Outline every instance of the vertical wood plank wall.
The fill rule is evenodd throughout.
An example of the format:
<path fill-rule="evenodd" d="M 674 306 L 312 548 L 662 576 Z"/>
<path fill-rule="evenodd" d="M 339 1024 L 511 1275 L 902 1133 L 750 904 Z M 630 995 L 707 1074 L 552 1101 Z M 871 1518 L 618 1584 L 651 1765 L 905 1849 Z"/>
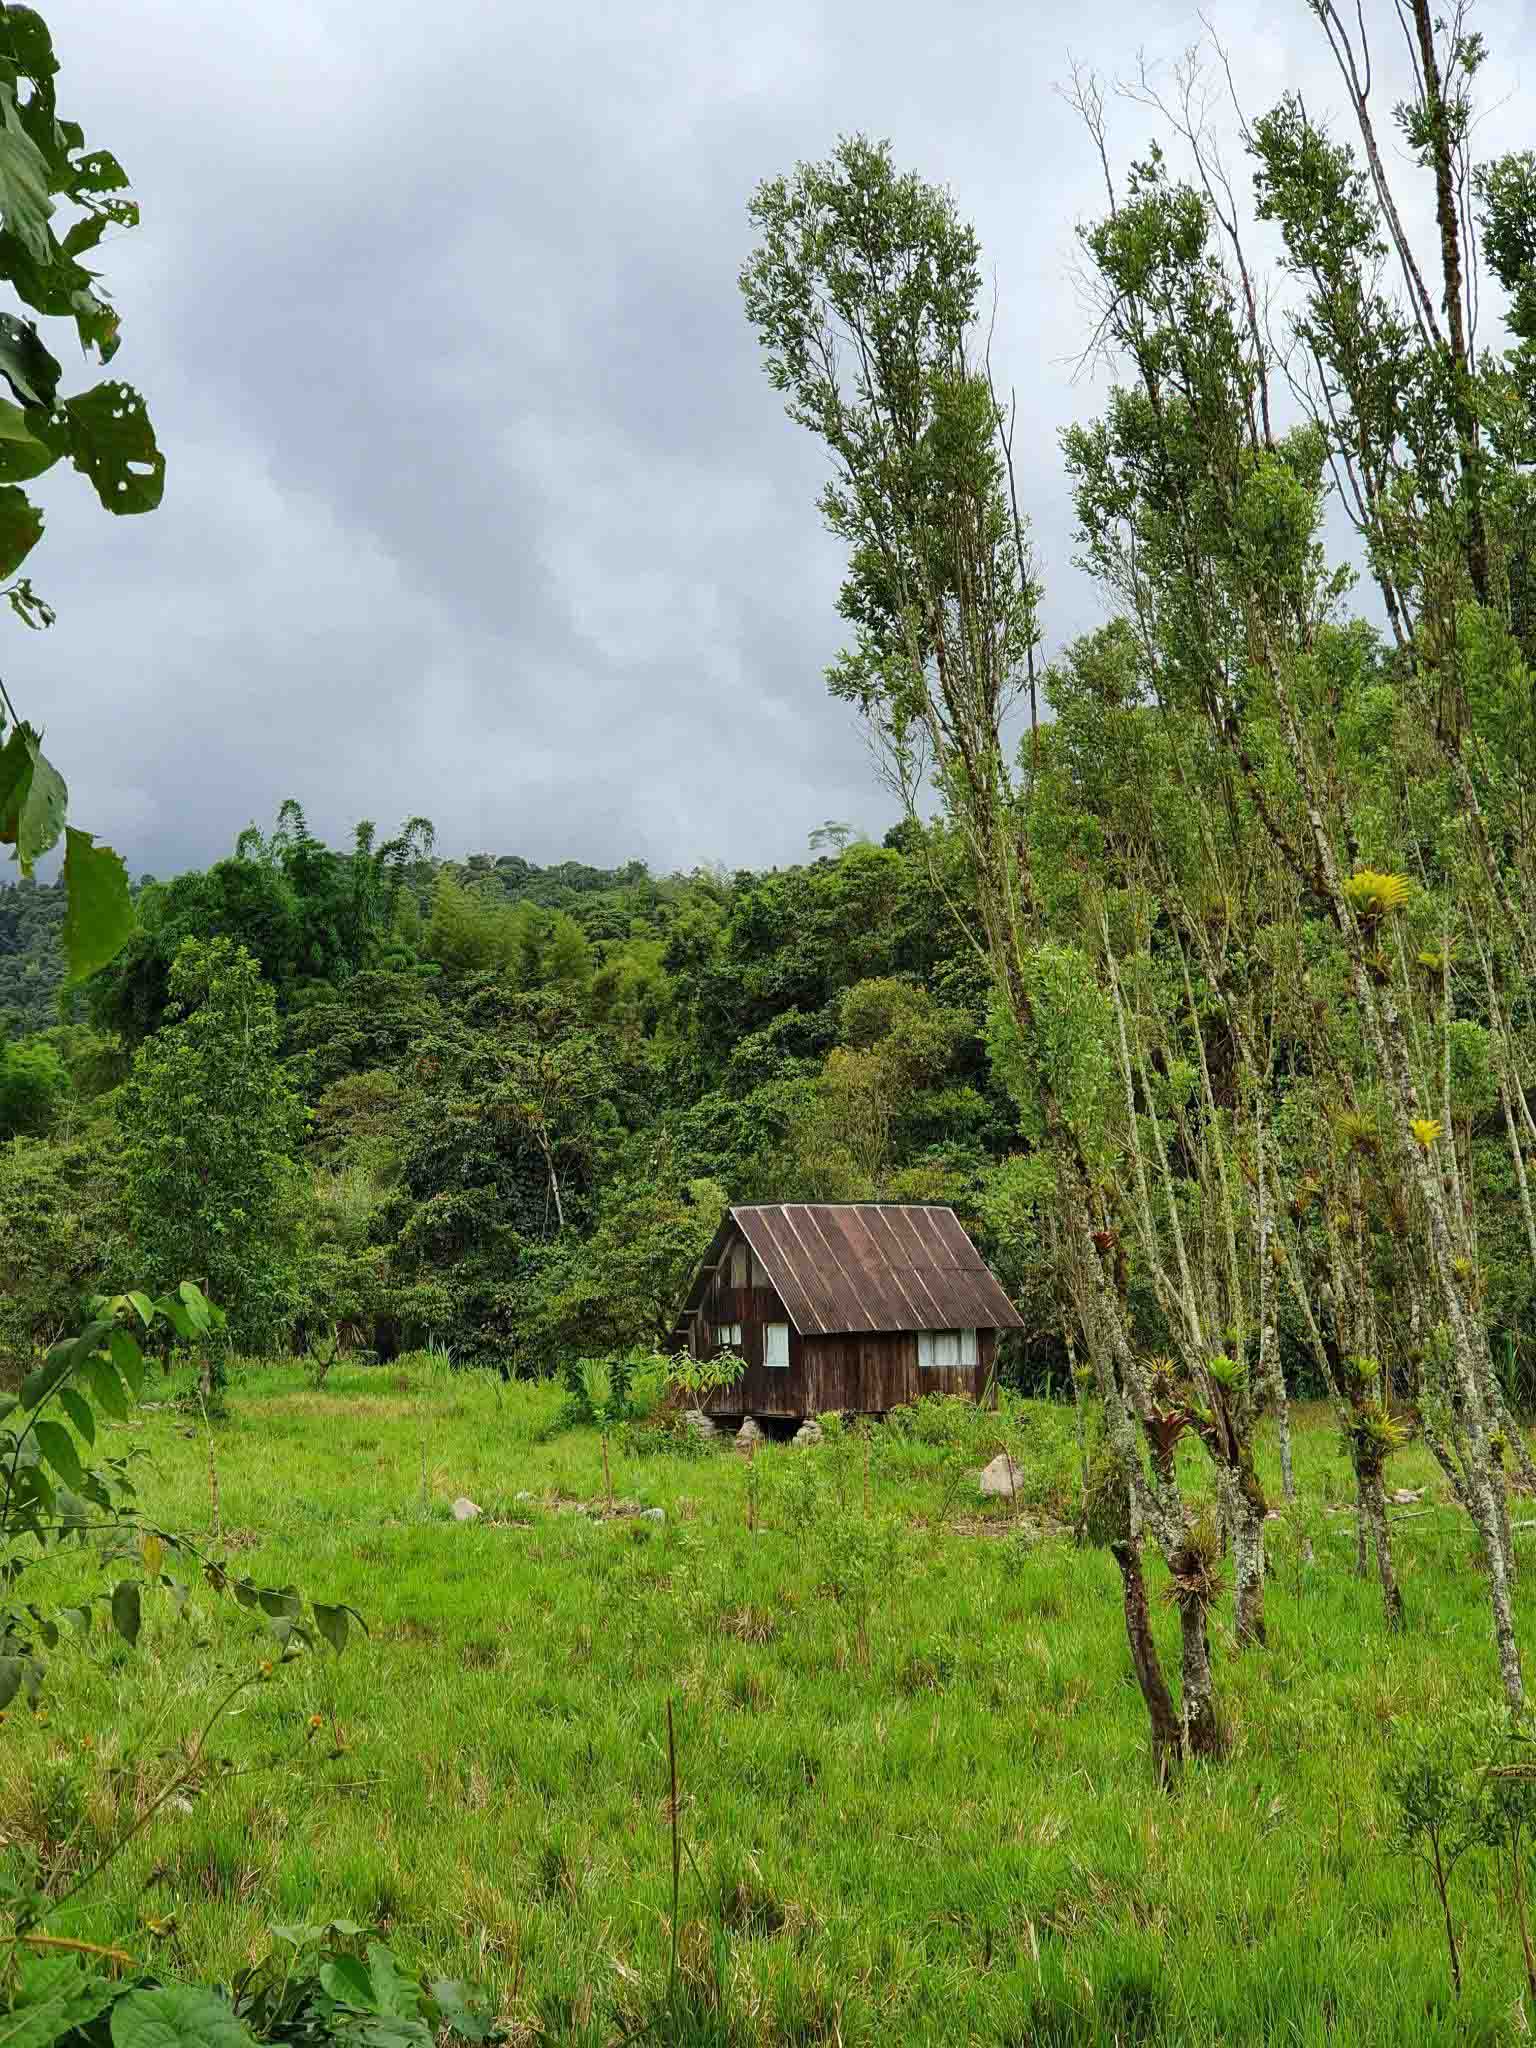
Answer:
<path fill-rule="evenodd" d="M 977 1366 L 941 1369 L 918 1367 L 916 1332 L 854 1333 L 803 1337 L 790 1325 L 788 1370 L 763 1365 L 765 1323 L 790 1321 L 777 1292 L 767 1285 L 736 1287 L 730 1285 L 732 1242 L 723 1253 L 721 1266 L 693 1324 L 689 1345 L 695 1355 L 713 1356 L 718 1325 L 740 1322 L 746 1371 L 737 1385 L 704 1398 L 705 1411 L 726 1415 L 804 1417 L 834 1411 L 880 1413 L 936 1392 L 982 1397 L 995 1356 L 996 1331 L 979 1330 Z"/>

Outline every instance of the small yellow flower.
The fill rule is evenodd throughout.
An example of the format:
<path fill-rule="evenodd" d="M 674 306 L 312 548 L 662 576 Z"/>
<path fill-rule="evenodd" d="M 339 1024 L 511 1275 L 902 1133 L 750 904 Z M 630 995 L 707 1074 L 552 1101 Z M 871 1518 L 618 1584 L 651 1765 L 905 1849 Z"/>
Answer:
<path fill-rule="evenodd" d="M 264 1660 L 260 1663 L 259 1670 L 260 1674 L 263 1678 L 272 1676 L 274 1668 L 273 1663 L 269 1660 Z"/>
<path fill-rule="evenodd" d="M 1417 1118 L 1412 1121 L 1411 1128 L 1413 1135 L 1420 1146 L 1427 1150 L 1443 1135 L 1443 1125 L 1440 1119 L 1432 1118 Z"/>
<path fill-rule="evenodd" d="M 324 1725 L 322 1716 L 318 1714 L 312 1714 L 309 1718 L 308 1725 L 311 1730 L 317 1731 L 321 1729 Z"/>

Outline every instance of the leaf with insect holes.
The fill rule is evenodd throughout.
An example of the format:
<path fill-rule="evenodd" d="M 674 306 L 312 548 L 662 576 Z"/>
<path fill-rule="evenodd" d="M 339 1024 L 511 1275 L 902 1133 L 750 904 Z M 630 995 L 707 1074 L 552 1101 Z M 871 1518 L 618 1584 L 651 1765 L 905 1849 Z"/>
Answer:
<path fill-rule="evenodd" d="M 111 1611 L 113 1624 L 118 1633 L 131 1647 L 136 1645 L 141 1627 L 141 1599 L 139 1586 L 134 1581 L 118 1582 L 111 1595 Z"/>

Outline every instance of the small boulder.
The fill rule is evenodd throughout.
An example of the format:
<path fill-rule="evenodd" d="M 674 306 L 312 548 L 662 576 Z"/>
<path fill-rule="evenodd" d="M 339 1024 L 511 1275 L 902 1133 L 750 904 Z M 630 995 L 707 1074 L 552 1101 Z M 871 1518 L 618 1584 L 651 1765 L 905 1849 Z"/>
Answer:
<path fill-rule="evenodd" d="M 717 1438 L 720 1432 L 715 1422 L 700 1409 L 696 1407 L 685 1411 L 682 1419 L 686 1428 L 702 1441 L 711 1441 Z"/>
<path fill-rule="evenodd" d="M 482 1509 L 467 1497 L 462 1496 L 455 1499 L 451 1506 L 451 1513 L 454 1520 L 459 1523 L 466 1523 L 482 1517 Z"/>
<path fill-rule="evenodd" d="M 533 1501 L 535 1497 L 533 1493 L 529 1490 L 521 1490 L 515 1496 L 515 1502 L 521 1504 Z"/>
<path fill-rule="evenodd" d="M 978 1476 L 979 1491 L 984 1496 L 1011 1498 L 1021 1489 L 1023 1474 L 1006 1453 L 1000 1453 Z"/>
<path fill-rule="evenodd" d="M 1401 1487 L 1392 1491 L 1388 1496 L 1391 1503 L 1397 1505 L 1408 1505 L 1417 1503 L 1423 1498 L 1425 1489 Z"/>
<path fill-rule="evenodd" d="M 735 1439 L 738 1446 L 745 1449 L 756 1446 L 764 1440 L 764 1433 L 752 1417 L 748 1416 L 743 1421 Z"/>
<path fill-rule="evenodd" d="M 659 1507 L 653 1507 L 642 1510 L 639 1518 L 653 1523 L 664 1523 L 666 1519 L 665 1511 Z"/>
<path fill-rule="evenodd" d="M 808 1418 L 801 1425 L 792 1439 L 793 1445 L 808 1446 L 819 1444 L 824 1440 L 822 1428 L 814 1418 Z"/>

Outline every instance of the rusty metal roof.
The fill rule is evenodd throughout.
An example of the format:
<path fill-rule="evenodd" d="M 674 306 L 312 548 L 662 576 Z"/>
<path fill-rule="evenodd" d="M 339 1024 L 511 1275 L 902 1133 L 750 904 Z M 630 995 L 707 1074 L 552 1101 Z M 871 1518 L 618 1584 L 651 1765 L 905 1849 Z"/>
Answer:
<path fill-rule="evenodd" d="M 757 1257 L 800 1335 L 966 1328 L 1022 1328 L 1024 1323 L 949 1206 L 896 1204 L 787 1204 L 738 1206 L 728 1212 Z M 705 1265 L 706 1272 L 728 1230 L 727 1225 Z"/>

